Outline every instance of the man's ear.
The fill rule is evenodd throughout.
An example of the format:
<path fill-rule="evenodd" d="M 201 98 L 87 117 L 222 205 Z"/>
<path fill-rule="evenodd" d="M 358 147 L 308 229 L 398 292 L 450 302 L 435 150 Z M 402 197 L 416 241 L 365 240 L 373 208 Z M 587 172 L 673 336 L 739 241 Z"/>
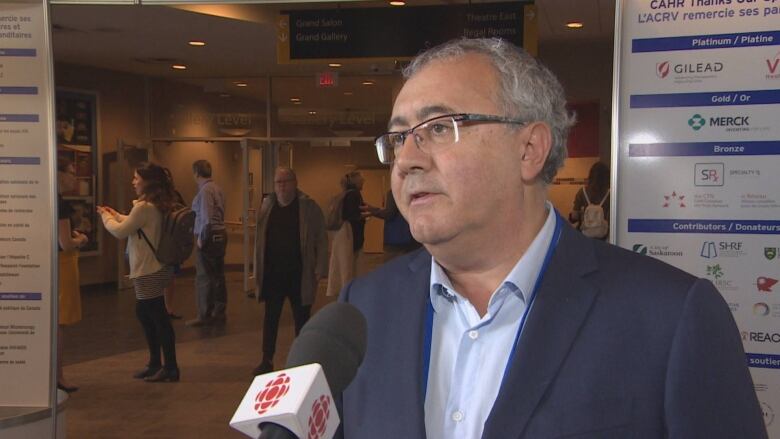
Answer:
<path fill-rule="evenodd" d="M 520 170 L 523 180 L 530 183 L 535 181 L 541 173 L 552 146 L 552 136 L 550 128 L 546 123 L 540 122 L 534 122 L 521 130 L 523 152 L 522 153 Z"/>

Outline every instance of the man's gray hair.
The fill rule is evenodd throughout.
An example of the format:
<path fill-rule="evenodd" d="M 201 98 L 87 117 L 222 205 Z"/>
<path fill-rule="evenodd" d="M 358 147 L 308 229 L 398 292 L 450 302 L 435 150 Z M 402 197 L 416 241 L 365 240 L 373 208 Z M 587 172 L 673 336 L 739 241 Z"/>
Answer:
<path fill-rule="evenodd" d="M 291 167 L 287 166 L 280 165 L 275 168 L 274 174 L 278 173 L 279 172 L 285 172 L 289 174 L 296 182 L 297 180 L 297 176 L 295 172 Z"/>
<path fill-rule="evenodd" d="M 539 121 L 546 123 L 552 131 L 552 147 L 541 174 L 543 181 L 548 184 L 552 182 L 559 168 L 562 167 L 567 155 L 566 143 L 569 129 L 575 122 L 575 116 L 566 110 L 566 99 L 562 85 L 550 70 L 522 49 L 501 39 L 473 39 L 464 38 L 453 40 L 428 50 L 415 57 L 403 72 L 404 78 L 409 79 L 432 61 L 457 58 L 473 52 L 487 57 L 497 72 L 500 87 L 495 96 L 497 102 L 504 112 L 504 116 L 530 122 Z M 482 78 L 473 78 L 475 82 Z"/>

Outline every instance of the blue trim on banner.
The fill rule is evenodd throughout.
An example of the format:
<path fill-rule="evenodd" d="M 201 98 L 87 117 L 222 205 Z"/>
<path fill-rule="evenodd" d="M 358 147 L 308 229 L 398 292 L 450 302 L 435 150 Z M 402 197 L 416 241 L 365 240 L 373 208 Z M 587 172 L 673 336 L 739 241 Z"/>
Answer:
<path fill-rule="evenodd" d="M 750 353 L 746 353 L 747 361 L 749 367 L 757 368 L 780 369 L 780 355 Z"/>
<path fill-rule="evenodd" d="M 39 122 L 39 115 L 35 114 L 0 114 L 0 122 Z"/>
<path fill-rule="evenodd" d="M 780 45 L 780 31 L 766 31 L 762 32 L 753 32 L 709 35 L 698 35 L 671 37 L 636 39 L 632 39 L 632 53 L 669 51 L 712 49 L 742 47 L 749 47 L 773 45 Z"/>
<path fill-rule="evenodd" d="M 707 220 L 685 219 L 628 219 L 628 232 L 641 233 L 696 233 L 719 234 L 780 234 L 780 221 L 764 220 Z"/>
<path fill-rule="evenodd" d="M 688 156 L 742 156 L 765 155 L 780 155 L 780 141 L 746 141 L 744 142 L 693 142 L 671 143 L 629 144 L 629 157 L 665 157 Z"/>
<path fill-rule="evenodd" d="M 38 87 L 4 87 L 0 86 L 0 94 L 10 94 L 19 95 L 17 94 L 26 95 L 38 95 Z"/>
<path fill-rule="evenodd" d="M 651 108 L 705 106 L 725 106 L 775 104 L 780 103 L 780 88 L 770 90 L 756 90 L 734 91 L 687 93 L 636 95 L 630 95 L 630 108 Z"/>
<path fill-rule="evenodd" d="M 12 56 L 31 57 L 35 57 L 37 53 L 36 49 L 26 49 L 4 48 L 0 48 L 0 56 Z"/>
<path fill-rule="evenodd" d="M 42 293 L 38 292 L 0 292 L 0 300 L 42 300 Z"/>
<path fill-rule="evenodd" d="M 40 165 L 40 157 L 0 157 L 0 165 Z"/>

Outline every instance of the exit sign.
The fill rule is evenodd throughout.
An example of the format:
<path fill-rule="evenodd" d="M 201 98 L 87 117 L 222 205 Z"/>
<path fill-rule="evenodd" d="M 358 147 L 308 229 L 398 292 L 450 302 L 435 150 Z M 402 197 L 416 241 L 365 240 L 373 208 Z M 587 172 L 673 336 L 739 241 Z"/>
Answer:
<path fill-rule="evenodd" d="M 317 74 L 317 86 L 321 88 L 330 87 L 334 87 L 338 86 L 338 73 L 334 72 L 323 72 Z"/>

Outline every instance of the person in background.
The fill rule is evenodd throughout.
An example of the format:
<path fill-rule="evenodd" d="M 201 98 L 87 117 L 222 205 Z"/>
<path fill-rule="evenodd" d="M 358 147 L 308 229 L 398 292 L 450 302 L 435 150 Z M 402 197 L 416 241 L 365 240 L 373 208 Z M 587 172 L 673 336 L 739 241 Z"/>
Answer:
<path fill-rule="evenodd" d="M 363 211 L 365 207 L 361 192 L 365 180 L 359 171 L 351 171 L 343 176 L 340 182 L 342 193 L 341 213 L 342 225 L 333 238 L 326 295 L 331 296 L 338 295 L 342 287 L 358 274 L 359 259 L 363 249 L 365 224 L 366 220 Z"/>
<path fill-rule="evenodd" d="M 224 222 L 225 200 L 222 190 L 212 179 L 212 165 L 206 160 L 196 160 L 192 166 L 193 173 L 199 189 L 192 203 L 192 209 L 196 215 L 194 230 L 196 238 L 196 278 L 195 282 L 198 314 L 197 318 L 187 321 L 185 325 L 195 327 L 214 324 L 224 324 L 226 320 L 227 293 L 224 269 L 224 262 L 227 243 L 227 235 Z"/>
<path fill-rule="evenodd" d="M 175 348 L 175 333 L 165 307 L 163 288 L 170 283 L 173 271 L 172 266 L 161 264 L 157 259 L 153 250 L 146 240 L 154 243 L 159 242 L 164 214 L 173 207 L 174 197 L 170 181 L 163 168 L 153 163 L 145 163 L 138 166 L 135 170 L 132 182 L 137 197 L 129 214 L 124 216 L 109 206 L 97 206 L 97 210 L 107 231 L 119 239 L 127 238 L 130 269 L 129 277 L 132 281 L 136 297 L 136 315 L 143 329 L 149 351 L 149 360 L 145 368 L 134 374 L 133 378 L 142 379 L 148 382 L 178 382 L 180 377 Z M 164 364 L 161 360 L 160 352 L 162 348 Z"/>
<path fill-rule="evenodd" d="M 568 219 L 577 229 L 582 231 L 584 215 L 587 207 L 591 205 L 596 205 L 600 206 L 603 212 L 603 216 L 607 223 L 607 228 L 610 215 L 610 199 L 609 195 L 610 177 L 610 171 L 608 166 L 602 162 L 596 162 L 590 168 L 587 180 L 586 185 L 578 191 L 575 197 L 573 207 Z M 598 233 L 594 238 L 605 240 L 608 238 L 608 229 L 606 233 Z"/>
<path fill-rule="evenodd" d="M 74 188 L 68 184 L 76 180 L 66 178 L 59 181 L 58 188 L 58 218 L 57 237 L 59 246 L 58 257 L 58 322 L 57 357 L 57 387 L 69 393 L 77 391 L 78 387 L 69 384 L 63 375 L 64 328 L 79 322 L 82 318 L 79 268 L 78 264 L 79 254 L 78 249 L 84 246 L 88 241 L 88 237 L 72 227 L 70 218 L 73 212 L 70 203 L 62 198 L 62 193 L 70 193 Z M 58 163 L 58 172 L 74 175 L 75 171 L 73 164 L 70 160 L 59 158 Z"/>
<path fill-rule="evenodd" d="M 181 264 L 177 264 L 173 266 L 173 274 L 169 284 L 164 289 L 164 295 L 166 311 L 171 319 L 178 320 L 182 318 L 182 316 L 175 313 L 173 304 L 174 300 L 176 285 L 176 277 L 181 271 Z M 180 192 L 176 190 L 172 175 L 168 168 L 164 168 L 174 195 L 174 199 L 175 203 L 184 206 L 185 202 Z"/>
<path fill-rule="evenodd" d="M 361 209 L 365 216 L 373 216 L 384 220 L 383 246 L 384 258 L 386 262 L 396 257 L 417 249 L 421 246 L 413 237 L 409 228 L 409 224 L 401 214 L 397 207 L 391 190 L 389 190 L 386 195 L 384 208 L 380 208 L 366 204 Z"/>
<path fill-rule="evenodd" d="M 255 254 L 255 276 L 259 301 L 265 301 L 265 312 L 263 328 L 263 360 L 252 373 L 258 375 L 272 371 L 279 321 L 285 299 L 289 300 L 294 318 L 296 336 L 309 318 L 316 293 L 319 280 L 327 275 L 328 265 L 328 242 L 323 213 L 317 203 L 297 188 L 297 176 L 290 167 L 278 167 L 274 175 L 274 192 L 264 199 L 259 212 L 256 231 Z"/>
<path fill-rule="evenodd" d="M 394 197 L 414 236 L 424 248 L 395 259 L 346 285 L 339 299 L 358 308 L 367 320 L 367 350 L 354 379 L 340 396 L 341 432 L 346 439 L 575 438 L 764 438 L 768 437 L 738 330 L 728 305 L 712 283 L 657 260 L 581 235 L 564 220 L 549 201 L 548 190 L 565 159 L 568 132 L 575 118 L 567 111 L 565 93 L 558 79 L 534 57 L 504 39 L 457 39 L 420 53 L 404 71 L 405 81 L 394 102 L 387 132 L 375 138 L 379 161 L 392 165 L 391 185 Z"/>

